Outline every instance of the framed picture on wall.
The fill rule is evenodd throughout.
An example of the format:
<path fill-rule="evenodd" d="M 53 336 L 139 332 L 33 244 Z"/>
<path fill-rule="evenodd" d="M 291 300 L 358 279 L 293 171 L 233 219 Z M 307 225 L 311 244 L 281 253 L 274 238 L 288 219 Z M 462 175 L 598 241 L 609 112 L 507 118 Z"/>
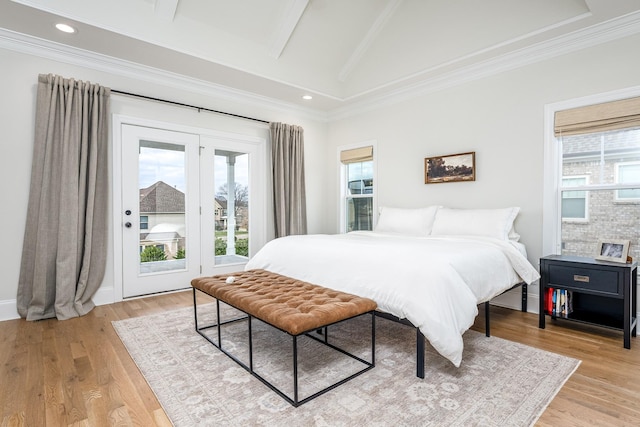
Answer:
<path fill-rule="evenodd" d="M 599 260 L 626 263 L 629 251 L 630 240 L 601 240 L 598 244 L 595 259 Z"/>
<path fill-rule="evenodd" d="M 469 152 L 457 154 L 425 158 L 425 184 L 465 181 L 475 181 L 475 152 Z"/>

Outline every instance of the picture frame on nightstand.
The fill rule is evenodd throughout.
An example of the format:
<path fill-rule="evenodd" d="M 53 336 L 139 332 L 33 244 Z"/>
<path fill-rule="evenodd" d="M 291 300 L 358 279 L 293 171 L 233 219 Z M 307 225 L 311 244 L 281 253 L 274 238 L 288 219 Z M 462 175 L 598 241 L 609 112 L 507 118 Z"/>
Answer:
<path fill-rule="evenodd" d="M 627 263 L 630 241 L 628 240 L 617 240 L 609 239 L 607 240 L 600 240 L 598 243 L 595 259 L 603 261 L 607 261 L 623 263 Z"/>

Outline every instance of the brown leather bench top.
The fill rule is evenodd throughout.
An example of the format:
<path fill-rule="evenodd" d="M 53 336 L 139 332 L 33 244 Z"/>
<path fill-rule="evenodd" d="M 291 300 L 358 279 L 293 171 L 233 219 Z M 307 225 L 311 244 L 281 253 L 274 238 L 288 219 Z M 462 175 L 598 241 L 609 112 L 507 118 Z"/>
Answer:
<path fill-rule="evenodd" d="M 192 279 L 191 286 L 207 294 L 292 335 L 296 335 L 375 310 L 378 306 L 373 300 L 334 290 L 263 270 L 256 269 L 242 272 Z M 232 283 L 225 283 L 230 275 L 236 280 Z"/>

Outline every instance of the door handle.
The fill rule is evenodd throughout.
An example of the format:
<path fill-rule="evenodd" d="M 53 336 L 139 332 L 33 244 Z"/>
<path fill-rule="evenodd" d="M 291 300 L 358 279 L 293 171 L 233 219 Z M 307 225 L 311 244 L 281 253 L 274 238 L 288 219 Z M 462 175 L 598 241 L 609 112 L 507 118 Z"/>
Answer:
<path fill-rule="evenodd" d="M 126 228 L 130 228 L 132 227 L 132 223 L 131 222 L 127 222 L 124 224 Z"/>

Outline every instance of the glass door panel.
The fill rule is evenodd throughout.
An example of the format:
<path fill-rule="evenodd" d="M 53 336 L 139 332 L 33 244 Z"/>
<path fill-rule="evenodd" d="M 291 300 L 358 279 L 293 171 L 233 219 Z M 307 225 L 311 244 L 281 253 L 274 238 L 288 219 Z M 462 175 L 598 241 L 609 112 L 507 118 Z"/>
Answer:
<path fill-rule="evenodd" d="M 139 187 L 140 198 L 139 202 L 140 222 L 139 247 L 139 273 L 144 274 L 175 270 L 184 270 L 186 265 L 186 237 L 187 222 L 185 214 L 186 182 L 186 168 L 185 145 L 142 140 L 139 143 Z"/>
<path fill-rule="evenodd" d="M 244 263 L 248 260 L 249 248 L 249 154 L 235 151 L 216 149 L 214 159 L 214 168 L 215 232 L 215 264 L 220 265 L 240 263 Z"/>

